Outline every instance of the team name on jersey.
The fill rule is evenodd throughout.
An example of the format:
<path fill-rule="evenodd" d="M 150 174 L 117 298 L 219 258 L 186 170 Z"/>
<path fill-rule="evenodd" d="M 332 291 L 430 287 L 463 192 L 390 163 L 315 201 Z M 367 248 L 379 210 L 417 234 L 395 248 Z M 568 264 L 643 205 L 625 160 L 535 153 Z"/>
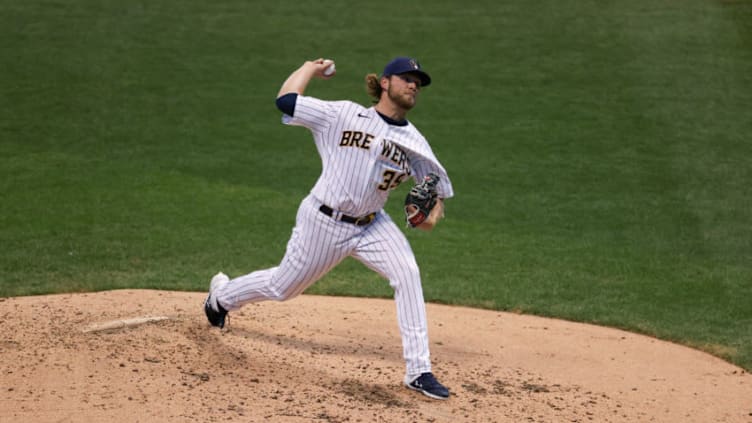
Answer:
<path fill-rule="evenodd" d="M 391 161 L 399 167 L 404 170 L 409 172 L 409 163 L 408 158 L 405 152 L 395 143 L 387 139 L 384 139 L 381 155 Z"/>
<path fill-rule="evenodd" d="M 345 147 L 356 147 L 368 150 L 370 150 L 371 143 L 374 138 L 374 135 L 366 133 L 359 131 L 353 131 L 347 130 L 343 131 L 341 139 L 339 145 Z"/>
<path fill-rule="evenodd" d="M 342 147 L 352 147 L 361 148 L 366 150 L 370 150 L 372 141 L 376 138 L 374 135 L 360 131 L 348 130 L 344 130 L 342 134 L 339 145 Z M 409 170 L 408 158 L 406 154 L 397 144 L 385 138 L 382 147 L 381 156 L 389 160 L 403 170 Z"/>

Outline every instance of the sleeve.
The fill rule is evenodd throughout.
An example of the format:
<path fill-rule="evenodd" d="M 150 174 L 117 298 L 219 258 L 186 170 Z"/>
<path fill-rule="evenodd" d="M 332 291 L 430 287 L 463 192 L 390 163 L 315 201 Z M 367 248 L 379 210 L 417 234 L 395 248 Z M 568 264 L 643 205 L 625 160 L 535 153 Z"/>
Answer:
<path fill-rule="evenodd" d="M 417 154 L 411 159 L 411 165 L 413 172 L 413 177 L 416 183 L 422 181 L 425 176 L 432 172 L 439 175 L 439 182 L 436 188 L 438 193 L 439 197 L 446 199 L 454 196 L 453 187 L 446 171 L 441 164 Z"/>
<path fill-rule="evenodd" d="M 277 108 L 285 114 L 290 116 L 294 116 L 295 106 L 297 100 L 298 94 L 296 93 L 289 93 L 277 98 L 275 103 L 276 103 Z"/>
<path fill-rule="evenodd" d="M 285 125 L 302 126 L 307 128 L 314 132 L 323 132 L 337 117 L 338 113 L 337 102 L 330 102 L 306 96 L 298 95 L 294 107 L 294 116 L 283 114 L 282 121 Z"/>

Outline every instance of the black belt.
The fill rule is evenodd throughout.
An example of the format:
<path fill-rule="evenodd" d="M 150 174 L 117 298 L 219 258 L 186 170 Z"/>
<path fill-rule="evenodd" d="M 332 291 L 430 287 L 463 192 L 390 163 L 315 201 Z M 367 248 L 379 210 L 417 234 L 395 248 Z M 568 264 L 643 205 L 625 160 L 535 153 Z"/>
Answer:
<path fill-rule="evenodd" d="M 339 220 L 348 223 L 353 224 L 357 226 L 365 226 L 369 224 L 375 219 L 376 213 L 371 213 L 365 216 L 358 218 L 342 214 Z M 326 205 L 322 205 L 319 207 L 319 211 L 328 216 L 332 217 L 334 214 L 334 210 Z"/>

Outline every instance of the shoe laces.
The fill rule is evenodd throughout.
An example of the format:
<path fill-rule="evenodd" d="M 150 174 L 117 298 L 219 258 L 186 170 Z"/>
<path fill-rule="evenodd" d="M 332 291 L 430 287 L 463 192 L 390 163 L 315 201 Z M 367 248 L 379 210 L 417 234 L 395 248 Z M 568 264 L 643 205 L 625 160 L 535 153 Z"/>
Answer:
<path fill-rule="evenodd" d="M 416 379 L 416 382 L 420 385 L 424 387 L 438 387 L 442 386 L 431 372 L 426 372 Z"/>

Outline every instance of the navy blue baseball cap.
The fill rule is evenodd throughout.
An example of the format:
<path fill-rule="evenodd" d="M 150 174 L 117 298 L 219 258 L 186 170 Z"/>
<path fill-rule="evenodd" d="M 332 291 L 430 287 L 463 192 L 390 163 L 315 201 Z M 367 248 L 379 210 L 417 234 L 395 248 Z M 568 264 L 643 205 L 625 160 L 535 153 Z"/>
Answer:
<path fill-rule="evenodd" d="M 397 57 L 386 65 L 382 74 L 385 77 L 407 73 L 414 73 L 418 75 L 421 81 L 421 86 L 424 87 L 430 85 L 431 79 L 429 75 L 424 71 L 422 69 L 419 63 L 416 59 L 408 57 Z"/>

